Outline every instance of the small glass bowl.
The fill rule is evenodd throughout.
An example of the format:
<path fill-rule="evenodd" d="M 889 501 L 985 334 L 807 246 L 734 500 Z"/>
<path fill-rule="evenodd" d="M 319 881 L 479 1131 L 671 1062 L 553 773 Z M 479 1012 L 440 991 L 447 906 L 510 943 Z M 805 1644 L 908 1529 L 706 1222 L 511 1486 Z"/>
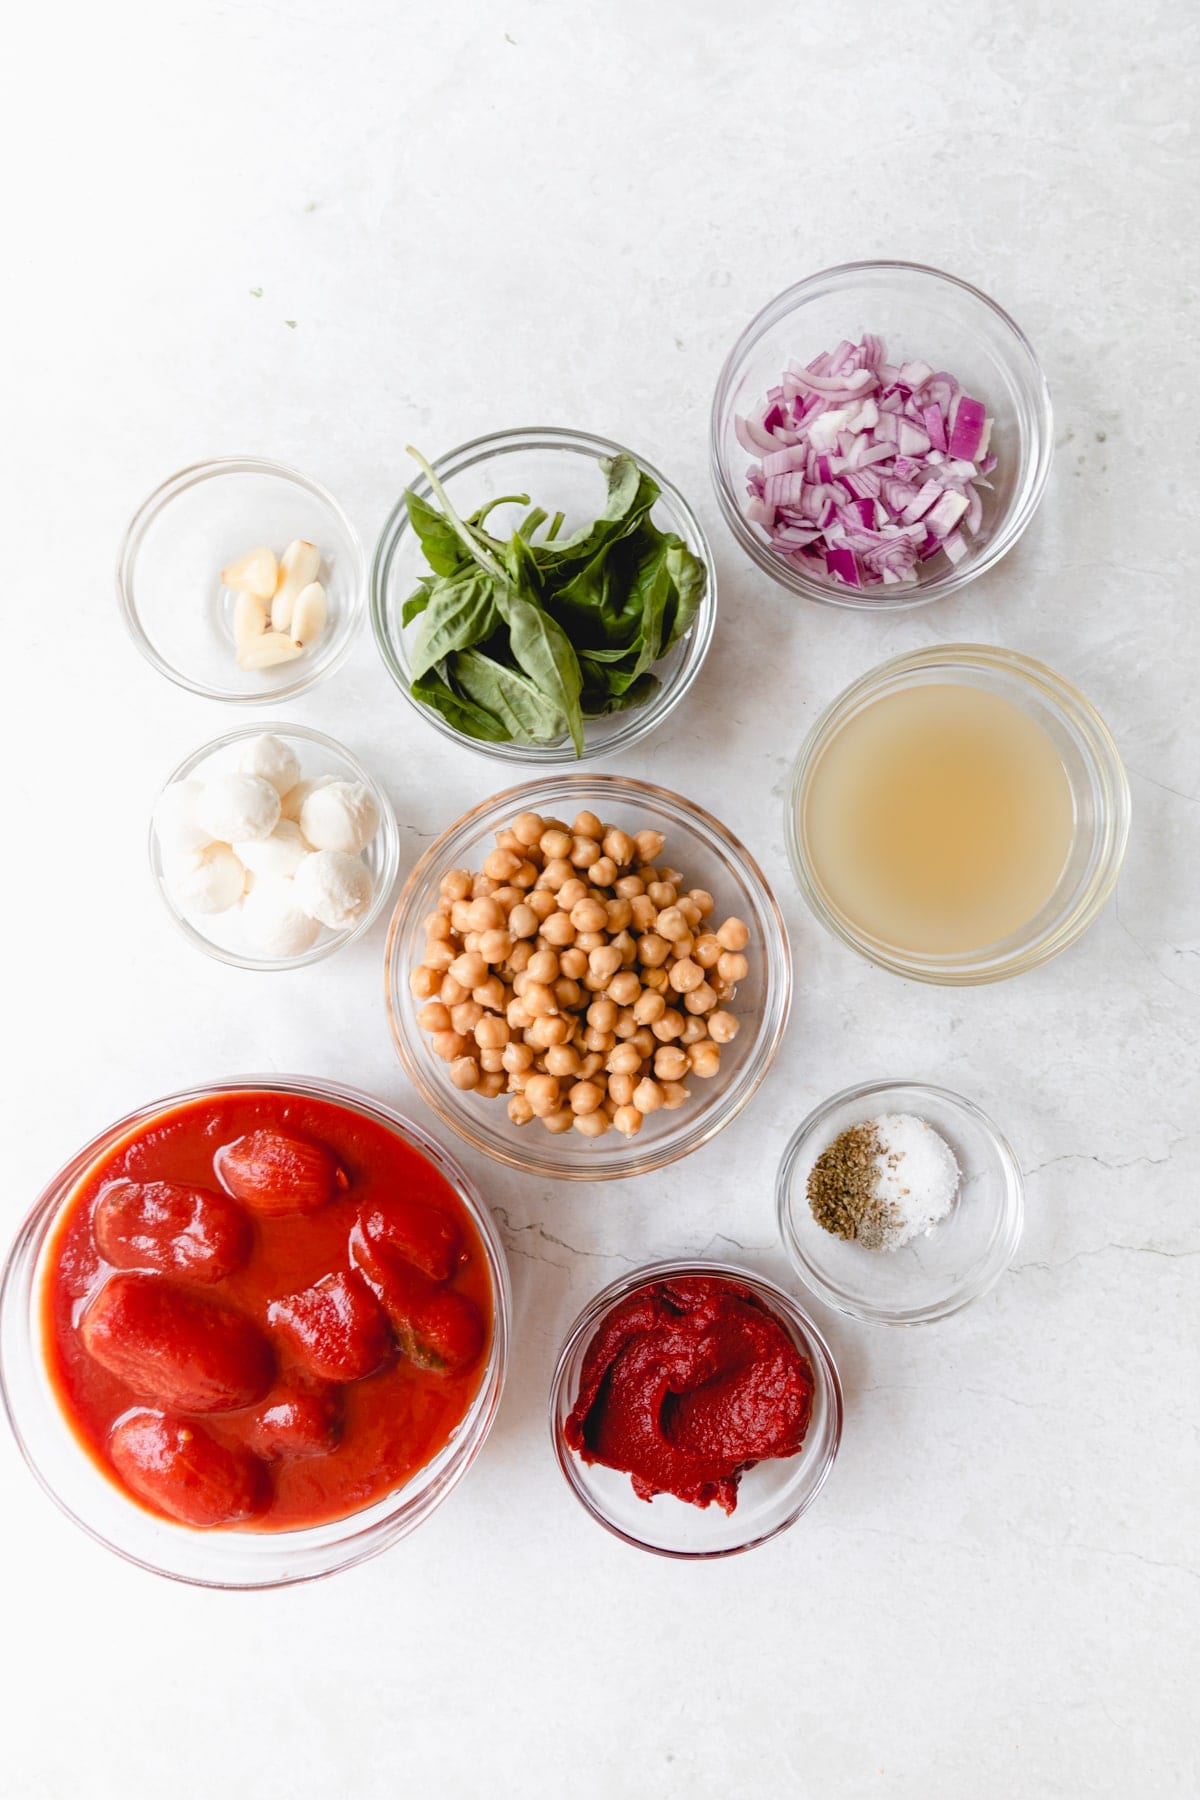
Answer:
<path fill-rule="evenodd" d="M 838 1092 L 808 1115 L 789 1142 L 777 1178 L 777 1213 L 784 1247 L 796 1273 L 818 1299 L 852 1317 L 872 1323 L 916 1325 L 947 1317 L 991 1290 L 1011 1261 L 1020 1239 L 1023 1219 L 1023 1186 L 1020 1168 L 1008 1143 L 978 1106 L 947 1090 L 914 1082 L 874 1082 Z M 845 1130 L 889 1112 L 916 1115 L 939 1133 L 953 1150 L 962 1177 L 950 1214 L 929 1232 L 895 1251 L 875 1251 L 833 1235 L 815 1222 L 807 1200 L 807 1179 L 820 1154 Z"/>
<path fill-rule="evenodd" d="M 332 673 L 345 659 L 364 610 L 365 562 L 357 531 L 326 488 L 290 467 L 260 458 L 231 457 L 193 465 L 170 477 L 142 503 L 127 529 L 119 554 L 116 581 L 122 614 L 137 648 L 160 673 L 190 692 L 229 703 L 259 705 L 293 699 Z M 238 668 L 232 623 L 236 594 L 221 583 L 219 571 L 238 557 L 263 544 L 279 555 L 298 537 L 315 543 L 322 552 L 321 580 L 327 590 L 328 622 L 316 643 L 293 661 L 249 673 Z"/>
<path fill-rule="evenodd" d="M 615 754 L 655 729 L 681 702 L 699 672 L 709 648 L 716 619 L 716 569 L 701 523 L 678 490 L 645 460 L 612 441 L 576 431 L 547 427 L 515 429 L 479 438 L 443 455 L 432 466 L 462 516 L 502 494 L 529 494 L 531 503 L 565 513 L 564 536 L 599 515 L 605 490 L 597 459 L 629 454 L 662 490 L 651 516 L 660 528 L 676 533 L 703 562 L 707 576 L 704 596 L 690 630 L 653 669 L 661 685 L 655 697 L 641 708 L 584 721 L 584 759 Z M 371 571 L 371 619 L 380 654 L 400 692 L 420 716 L 451 741 L 488 757 L 516 763 L 550 764 L 577 760 L 569 737 L 547 746 L 482 742 L 456 730 L 441 715 L 412 697 L 410 652 L 417 626 L 402 627 L 401 610 L 420 576 L 430 572 L 401 497 L 393 508 L 377 543 Z M 415 466 L 410 487 L 422 498 L 431 498 L 430 482 Z M 501 536 L 508 528 L 503 521 L 519 517 L 510 509 L 499 509 L 491 522 Z"/>
<path fill-rule="evenodd" d="M 511 1326 L 511 1295 L 503 1245 L 481 1195 L 460 1165 L 421 1127 L 355 1089 L 304 1077 L 255 1077 L 217 1082 L 164 1097 L 122 1118 L 95 1137 L 50 1181 L 22 1226 L 0 1276 L 0 1398 L 22 1454 L 38 1482 L 63 1513 L 98 1542 L 145 1570 L 199 1586 L 232 1589 L 277 1587 L 307 1581 L 351 1567 L 395 1543 L 427 1519 L 455 1487 L 483 1446 L 495 1417 L 504 1383 Z M 244 1091 L 292 1094 L 331 1101 L 389 1129 L 430 1161 L 457 1192 L 481 1237 L 491 1277 L 494 1319 L 492 1341 L 475 1400 L 450 1441 L 437 1456 L 395 1492 L 352 1516 L 319 1526 L 284 1532 L 189 1529 L 142 1508 L 105 1476 L 83 1448 L 59 1406 L 45 1366 L 42 1345 L 42 1298 L 49 1271 L 47 1254 L 58 1215 L 97 1160 L 123 1138 L 170 1109 L 191 1101 Z"/>
<path fill-rule="evenodd" d="M 933 984 L 963 986 L 1005 979 L 1041 965 L 1074 942 L 1092 925 L 1115 886 L 1126 848 L 1130 822 L 1130 793 L 1119 751 L 1105 723 L 1086 698 L 1060 675 L 1036 660 L 999 646 L 951 644 L 930 647 L 884 662 L 845 689 L 818 720 L 801 749 L 789 783 L 785 828 L 789 859 L 804 898 L 823 926 L 874 964 L 909 978 Z M 857 926 L 825 894 L 808 843 L 805 819 L 806 797 L 820 758 L 840 728 L 854 715 L 888 694 L 933 683 L 968 685 L 998 695 L 1018 706 L 1048 733 L 1060 755 L 1071 791 L 1074 819 L 1073 842 L 1056 889 L 1042 909 L 1017 932 L 977 951 L 946 956 L 918 953 L 888 945 Z"/>
<path fill-rule="evenodd" d="M 898 261 L 863 261 L 829 269 L 797 283 L 766 305 L 742 332 L 721 371 L 713 401 L 710 436 L 711 472 L 720 508 L 740 546 L 763 571 L 795 594 L 830 605 L 869 609 L 906 609 L 950 595 L 998 562 L 1017 541 L 1037 509 L 1047 478 L 1053 447 L 1052 412 L 1048 388 L 1033 349 L 1018 326 L 995 302 L 966 282 L 930 267 Z M 761 412 L 767 392 L 791 362 L 806 363 L 846 338 L 858 341 L 868 332 L 885 339 L 890 360 L 924 360 L 954 375 L 968 392 L 985 402 L 995 421 L 990 447 L 997 457 L 981 527 L 963 560 L 952 566 L 943 554 L 918 567 L 915 584 L 854 590 L 772 551 L 765 534 L 746 517 L 746 471 L 753 460 L 736 440 L 735 418 Z"/>
<path fill-rule="evenodd" d="M 394 811 L 382 787 L 344 746 L 320 732 L 294 724 L 278 725 L 257 722 L 238 727 L 194 751 L 172 771 L 160 792 L 193 776 L 233 772 L 242 744 L 267 732 L 290 744 L 300 760 L 303 780 L 329 775 L 341 781 L 360 782 L 370 790 L 379 812 L 380 824 L 373 839 L 362 854 L 373 880 L 374 891 L 370 907 L 351 927 L 335 933 L 324 927 L 315 945 L 298 956 L 274 959 L 253 955 L 244 950 L 239 908 L 208 915 L 183 911 L 176 900 L 166 876 L 166 859 L 152 820 L 148 843 L 151 868 L 159 894 L 171 918 L 192 944 L 214 958 L 239 968 L 261 971 L 291 970 L 322 960 L 364 934 L 381 913 L 394 887 L 399 865 L 400 841 Z"/>
<path fill-rule="evenodd" d="M 561 1349 L 551 1384 L 549 1422 L 555 1456 L 571 1491 L 594 1519 L 628 1544 L 661 1555 L 683 1559 L 711 1559 L 750 1550 L 785 1531 L 812 1505 L 831 1472 L 842 1434 L 843 1404 L 839 1375 L 828 1346 L 816 1326 L 790 1295 L 770 1281 L 732 1264 L 665 1260 L 637 1269 L 600 1291 L 574 1322 Z M 663 1493 L 648 1502 L 637 1497 L 628 1474 L 582 1460 L 566 1443 L 563 1429 L 577 1398 L 582 1365 L 595 1332 L 613 1308 L 644 1287 L 658 1281 L 697 1277 L 724 1277 L 748 1288 L 775 1316 L 810 1363 L 815 1378 L 811 1421 L 801 1449 L 792 1457 L 763 1461 L 742 1474 L 735 1511 L 727 1516 L 717 1504 L 702 1508 Z"/>
<path fill-rule="evenodd" d="M 709 1140 L 748 1104 L 772 1062 L 785 1027 L 791 996 L 791 958 L 783 920 L 766 880 L 747 850 L 726 828 L 695 804 L 656 786 L 624 777 L 568 775 L 531 781 L 487 799 L 449 828 L 426 852 L 405 883 L 392 918 L 386 952 L 385 978 L 391 1034 L 405 1071 L 434 1112 L 476 1148 L 519 1171 L 588 1183 L 643 1174 L 680 1159 Z M 691 1081 L 691 1098 L 676 1110 L 651 1113 L 636 1138 L 627 1140 L 614 1130 L 595 1140 L 572 1132 L 553 1137 L 535 1120 L 520 1128 L 509 1120 L 504 1099 L 489 1100 L 456 1088 L 416 1021 L 421 1004 L 412 994 L 408 980 L 425 947 L 424 917 L 436 908 L 441 878 L 455 867 L 479 868 L 498 831 L 526 809 L 569 820 L 585 808 L 624 830 L 659 829 L 666 838 L 664 857 L 683 872 L 685 880 L 714 894 L 717 918 L 740 916 L 750 928 L 749 971 L 731 1007 L 743 1022 L 737 1036 L 723 1048 L 717 1077 Z"/>

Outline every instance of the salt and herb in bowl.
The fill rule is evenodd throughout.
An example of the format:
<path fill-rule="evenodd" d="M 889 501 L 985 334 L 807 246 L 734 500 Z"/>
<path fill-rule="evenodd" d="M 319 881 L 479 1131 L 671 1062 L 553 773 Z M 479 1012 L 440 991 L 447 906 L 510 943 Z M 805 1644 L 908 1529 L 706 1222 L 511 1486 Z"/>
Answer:
<path fill-rule="evenodd" d="M 874 1082 L 833 1095 L 802 1122 L 785 1150 L 777 1180 L 778 1217 L 784 1247 L 798 1275 L 820 1300 L 868 1323 L 915 1324 L 945 1317 L 989 1291 L 1008 1264 L 1019 1241 L 1023 1210 L 1021 1172 L 1009 1145 L 985 1114 L 969 1100 L 943 1089 L 912 1082 Z"/>

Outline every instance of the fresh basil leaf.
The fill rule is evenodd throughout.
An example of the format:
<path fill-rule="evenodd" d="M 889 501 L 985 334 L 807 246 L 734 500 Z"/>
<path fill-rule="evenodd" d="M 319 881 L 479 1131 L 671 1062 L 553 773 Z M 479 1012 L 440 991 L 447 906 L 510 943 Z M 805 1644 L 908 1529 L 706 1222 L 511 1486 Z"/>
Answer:
<path fill-rule="evenodd" d="M 435 577 L 420 577 L 412 593 L 403 605 L 401 615 L 402 627 L 407 628 L 428 606 L 430 593 L 435 585 Z"/>
<path fill-rule="evenodd" d="M 427 562 L 435 573 L 443 576 L 456 574 L 467 562 L 467 552 L 459 536 L 443 515 L 432 505 L 409 488 L 405 491 L 404 498 L 409 519 L 413 529 L 419 539 Z"/>
<path fill-rule="evenodd" d="M 448 659 L 447 672 L 450 679 L 469 699 L 501 720 L 510 739 L 536 744 L 552 744 L 564 735 L 567 722 L 562 712 L 529 676 L 506 667 L 480 651 L 474 649 L 456 653 Z"/>
<path fill-rule="evenodd" d="M 659 690 L 661 684 L 656 676 L 648 673 L 640 676 L 623 692 L 615 693 L 609 690 L 586 689 L 584 710 L 586 717 L 601 717 L 620 711 L 638 708 L 648 703 Z"/>
<path fill-rule="evenodd" d="M 569 638 L 558 623 L 534 600 L 528 599 L 509 586 L 496 589 L 496 603 L 509 630 L 512 654 L 519 668 L 527 674 L 564 722 L 578 756 L 583 752 L 582 714 L 580 708 L 581 678 L 579 663 Z"/>
<path fill-rule="evenodd" d="M 663 654 L 689 630 L 699 609 L 707 585 L 707 572 L 703 562 L 679 537 L 671 536 L 667 540 L 667 567 L 678 596 L 673 617 L 663 640 L 662 648 Z"/>
<path fill-rule="evenodd" d="M 421 617 L 421 624 L 411 655 L 411 678 L 417 679 L 456 650 L 467 649 L 488 639 L 502 622 L 494 598 L 495 588 L 489 577 L 469 571 L 452 580 L 444 578 L 434 584 Z"/>
<path fill-rule="evenodd" d="M 657 485 L 628 455 L 622 454 L 610 459 L 601 459 L 600 466 L 606 477 L 607 493 L 604 509 L 596 520 L 565 539 L 557 539 L 543 550 L 543 563 L 560 569 L 566 563 L 586 563 L 604 546 L 615 541 L 636 527 L 647 515 L 661 493 Z"/>
<path fill-rule="evenodd" d="M 430 671 L 419 680 L 412 683 L 410 690 L 414 698 L 438 712 L 457 730 L 475 739 L 488 742 L 510 741 L 511 735 L 501 720 L 488 710 L 456 694 L 441 675 L 434 671 Z"/>

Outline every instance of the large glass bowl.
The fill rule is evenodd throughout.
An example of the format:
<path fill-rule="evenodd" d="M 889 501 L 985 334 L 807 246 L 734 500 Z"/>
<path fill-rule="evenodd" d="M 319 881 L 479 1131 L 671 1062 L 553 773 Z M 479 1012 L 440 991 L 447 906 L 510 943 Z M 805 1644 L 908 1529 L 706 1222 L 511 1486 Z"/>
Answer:
<path fill-rule="evenodd" d="M 584 722 L 584 758 L 615 754 L 652 731 L 680 704 L 699 672 L 710 645 L 716 617 L 716 570 L 705 535 L 693 510 L 671 482 L 639 456 L 610 440 L 576 431 L 546 427 L 511 430 L 476 439 L 445 454 L 432 465 L 455 507 L 464 516 L 498 495 L 528 494 L 534 504 L 565 513 L 564 535 L 600 515 L 605 487 L 597 462 L 601 457 L 629 454 L 663 491 L 650 516 L 656 525 L 679 536 L 706 566 L 706 590 L 690 630 L 653 669 L 661 687 L 643 707 Z M 421 576 L 430 572 L 401 497 L 380 533 L 371 571 L 371 619 L 382 660 L 406 701 L 443 736 L 478 753 L 512 763 L 550 764 L 576 760 L 569 737 L 549 746 L 482 742 L 464 734 L 411 695 L 411 647 L 417 626 L 402 627 L 401 609 Z M 503 536 L 520 516 L 508 507 L 493 514 L 492 527 Z M 414 463 L 410 487 L 424 500 L 432 497 L 429 482 Z"/>
<path fill-rule="evenodd" d="M 830 1475 L 840 1442 L 843 1413 L 841 1384 L 832 1355 L 816 1324 L 782 1288 L 737 1266 L 719 1263 L 665 1261 L 637 1269 L 599 1292 L 573 1324 L 559 1353 L 550 1392 L 550 1431 L 556 1459 L 570 1489 L 593 1519 L 629 1545 L 665 1556 L 696 1560 L 728 1556 L 754 1548 L 785 1531 L 811 1506 Z M 701 1508 L 663 1493 L 646 1502 L 635 1494 L 628 1474 L 582 1460 L 566 1443 L 563 1429 L 577 1397 L 582 1366 L 593 1335 L 613 1308 L 645 1286 L 658 1281 L 696 1277 L 725 1278 L 747 1287 L 779 1321 L 812 1367 L 814 1388 L 810 1426 L 800 1449 L 793 1457 L 765 1460 L 745 1472 L 740 1481 L 736 1508 L 728 1516 L 716 1504 Z"/>
<path fill-rule="evenodd" d="M 968 283 L 931 267 L 896 261 L 863 261 L 829 269 L 800 281 L 766 305 L 743 330 L 722 368 L 713 401 L 710 432 L 711 473 L 723 516 L 742 548 L 773 580 L 802 597 L 831 605 L 860 608 L 907 608 L 945 597 L 996 564 L 1018 540 L 1037 508 L 1048 476 L 1053 444 L 1051 400 L 1037 357 L 1020 328 L 994 301 Z M 918 566 L 916 583 L 855 590 L 773 551 L 763 530 L 746 516 L 746 473 L 753 459 L 736 439 L 737 416 L 761 414 L 767 392 L 791 362 L 804 364 L 846 339 L 858 341 L 869 332 L 884 338 L 891 361 L 923 360 L 955 376 L 969 393 L 983 401 L 995 420 L 990 447 L 998 459 L 984 498 L 984 517 L 965 557 L 954 566 L 943 553 Z"/>
<path fill-rule="evenodd" d="M 278 703 L 306 692 L 343 663 L 362 617 L 365 590 L 365 560 L 355 527 L 326 488 L 293 468 L 258 457 L 226 457 L 194 465 L 171 476 L 142 503 L 128 527 L 120 549 L 116 581 L 121 611 L 135 644 L 152 666 L 179 686 L 210 699 L 245 705 Z M 263 670 L 245 671 L 238 666 L 233 630 L 235 594 L 219 580 L 222 567 L 262 544 L 280 554 L 297 538 L 314 542 L 322 552 L 321 580 L 327 591 L 328 621 L 318 640 L 295 659 Z"/>
<path fill-rule="evenodd" d="M 349 927 L 336 931 L 323 927 L 314 946 L 296 956 L 277 958 L 259 956 L 246 949 L 239 923 L 239 908 L 216 914 L 196 914 L 181 907 L 167 878 L 167 860 L 152 820 L 148 844 L 151 869 L 160 897 L 173 921 L 190 943 L 214 958 L 240 968 L 259 971 L 276 971 L 302 967 L 323 959 L 364 934 L 378 918 L 395 884 L 400 856 L 399 833 L 393 809 L 384 790 L 348 749 L 337 741 L 310 728 L 293 725 L 265 725 L 260 722 L 239 727 L 196 749 L 171 772 L 159 793 L 184 780 L 233 772 L 237 767 L 239 746 L 267 732 L 280 738 L 293 749 L 301 765 L 301 780 L 325 777 L 366 786 L 375 801 L 381 823 L 362 855 L 374 884 L 370 905 Z"/>
<path fill-rule="evenodd" d="M 282 1586 L 333 1573 L 367 1559 L 416 1529 L 450 1493 L 481 1449 L 494 1420 L 504 1381 L 511 1321 L 510 1290 L 502 1242 L 480 1194 L 461 1166 L 423 1128 L 352 1088 L 304 1078 L 273 1076 L 221 1081 L 164 1097 L 117 1121 L 83 1147 L 48 1184 L 21 1227 L 0 1277 L 0 1396 L 20 1448 L 34 1475 L 59 1508 L 93 1538 L 144 1569 L 200 1586 L 239 1589 Z M 443 1451 L 392 1494 L 350 1517 L 315 1527 L 283 1532 L 190 1529 L 143 1509 L 103 1474 L 83 1448 L 59 1406 L 43 1361 L 41 1311 L 53 1228 L 62 1209 L 96 1161 L 124 1137 L 182 1103 L 245 1090 L 292 1094 L 332 1101 L 393 1132 L 431 1162 L 456 1191 L 480 1235 L 491 1279 L 494 1321 L 491 1345 L 473 1404 Z"/>
<path fill-rule="evenodd" d="M 1000 647 L 970 644 L 934 646 L 889 660 L 854 682 L 831 704 L 809 733 L 794 767 L 787 795 L 785 828 L 790 862 L 806 902 L 824 926 L 871 962 L 909 978 L 942 985 L 972 985 L 1003 979 L 1038 966 L 1071 945 L 1095 920 L 1115 886 L 1127 844 L 1130 820 L 1129 787 L 1119 752 L 1106 724 L 1085 697 L 1059 674 L 1034 659 Z M 889 694 L 932 683 L 968 685 L 999 696 L 1020 708 L 1049 734 L 1062 760 L 1072 797 L 1073 829 L 1071 846 L 1055 890 L 1038 913 L 1008 937 L 973 952 L 947 955 L 924 954 L 892 946 L 871 935 L 846 916 L 826 892 L 812 852 L 806 820 L 807 798 L 824 752 L 842 726 L 863 709 Z"/>
<path fill-rule="evenodd" d="M 408 878 L 392 917 L 386 953 L 387 1000 L 393 1040 L 406 1072 L 439 1116 L 477 1149 L 518 1170 L 562 1179 L 594 1182 L 646 1173 L 683 1157 L 711 1139 L 751 1100 L 773 1060 L 786 1023 L 791 993 L 791 960 L 784 924 L 767 882 L 749 852 L 724 826 L 697 805 L 656 786 L 624 777 L 575 775 L 535 780 L 487 799 L 449 828 L 427 851 Z M 584 808 L 628 832 L 655 828 L 665 835 L 664 861 L 681 870 L 687 885 L 704 887 L 714 895 L 717 917 L 740 916 L 750 928 L 749 971 L 730 1006 L 742 1022 L 737 1036 L 722 1048 L 720 1072 L 712 1079 L 691 1081 L 691 1098 L 676 1110 L 651 1113 L 637 1136 L 628 1141 L 612 1130 L 599 1139 L 585 1139 L 572 1131 L 553 1137 L 536 1119 L 519 1128 L 508 1119 L 504 1098 L 491 1100 L 456 1088 L 416 1021 L 421 1004 L 410 992 L 409 977 L 424 948 L 423 920 L 436 906 L 441 878 L 453 868 L 479 868 L 498 831 L 524 810 L 570 820 Z"/>

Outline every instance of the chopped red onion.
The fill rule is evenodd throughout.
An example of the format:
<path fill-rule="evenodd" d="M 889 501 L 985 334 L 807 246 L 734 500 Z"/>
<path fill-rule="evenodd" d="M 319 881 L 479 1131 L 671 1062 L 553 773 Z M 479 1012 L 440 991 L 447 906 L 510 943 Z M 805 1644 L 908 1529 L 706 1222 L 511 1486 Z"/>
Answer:
<path fill-rule="evenodd" d="M 761 417 L 735 419 L 737 442 L 755 459 L 748 472 L 747 517 L 767 534 L 772 550 L 796 563 L 852 588 L 915 584 L 919 567 L 943 552 L 951 564 L 962 562 L 983 521 L 983 499 L 997 459 L 989 450 L 992 421 L 984 403 L 966 394 L 953 376 L 919 360 L 889 365 L 884 340 L 868 333 L 858 345 L 845 341 L 802 367 L 792 364 L 769 394 Z"/>

